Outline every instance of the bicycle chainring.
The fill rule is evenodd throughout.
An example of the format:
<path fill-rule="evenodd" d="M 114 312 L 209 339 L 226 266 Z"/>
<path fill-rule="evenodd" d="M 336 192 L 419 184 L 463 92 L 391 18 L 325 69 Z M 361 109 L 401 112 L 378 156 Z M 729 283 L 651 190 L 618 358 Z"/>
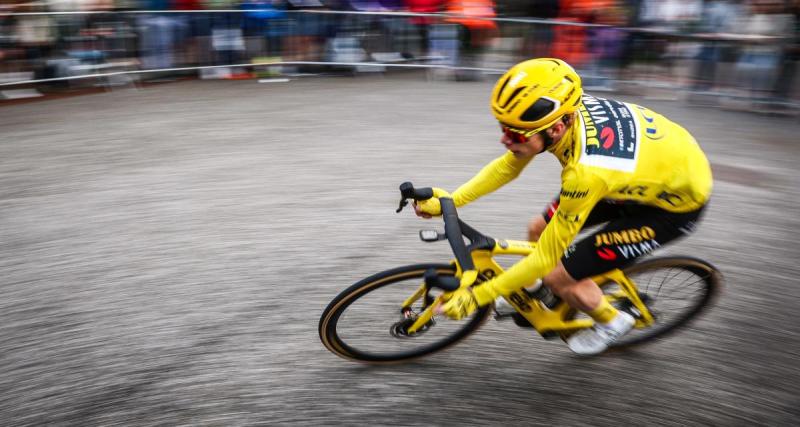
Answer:
<path fill-rule="evenodd" d="M 433 318 L 414 333 L 409 333 L 407 328 L 411 327 L 416 320 L 416 317 L 407 317 L 393 324 L 390 328 L 390 334 L 396 338 L 404 339 L 417 337 L 422 334 L 435 324 L 435 320 Z"/>

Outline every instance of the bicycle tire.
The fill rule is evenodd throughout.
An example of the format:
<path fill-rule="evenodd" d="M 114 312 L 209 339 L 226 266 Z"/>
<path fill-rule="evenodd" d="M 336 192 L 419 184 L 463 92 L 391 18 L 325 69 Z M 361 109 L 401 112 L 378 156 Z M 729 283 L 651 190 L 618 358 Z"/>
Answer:
<path fill-rule="evenodd" d="M 456 329 L 443 338 L 420 348 L 390 352 L 386 350 L 369 351 L 358 348 L 353 342 L 356 338 L 344 338 L 338 328 L 343 315 L 359 300 L 375 291 L 410 280 L 418 287 L 426 270 L 433 268 L 441 275 L 453 276 L 456 272 L 453 266 L 446 264 L 416 264 L 383 271 L 358 282 L 343 291 L 330 302 L 321 315 L 318 328 L 321 341 L 326 348 L 335 354 L 346 359 L 373 364 L 385 364 L 409 361 L 443 350 L 462 340 L 472 333 L 488 318 L 491 311 L 491 305 L 480 308 L 469 318 L 458 322 L 453 321 L 447 322 Z M 403 299 L 388 301 L 396 311 L 392 314 L 386 314 L 401 321 L 402 317 L 399 309 L 402 301 L 413 293 L 413 287 L 409 292 L 405 292 Z M 387 338 L 392 325 L 376 323 L 374 326 L 386 334 L 379 338 Z M 417 338 L 411 337 L 399 338 L 395 336 L 397 343 L 412 342 Z M 438 323 L 450 320 L 437 318 L 436 323 L 430 329 L 439 327 Z M 370 308 L 379 312 L 380 309 Z"/>
<path fill-rule="evenodd" d="M 646 304 L 655 318 L 655 322 L 652 326 L 641 329 L 636 329 L 610 346 L 608 350 L 622 350 L 654 341 L 662 338 L 686 326 L 704 312 L 711 304 L 720 290 L 722 280 L 721 273 L 711 264 L 701 259 L 683 256 L 673 256 L 669 257 L 657 257 L 642 261 L 623 269 L 624 274 L 636 283 L 641 297 L 649 300 Z M 685 277 L 682 284 L 685 288 L 689 277 L 697 278 L 690 285 L 698 285 L 698 290 L 690 296 L 691 304 L 674 318 L 670 320 L 662 320 L 663 318 L 655 308 L 657 303 L 664 299 L 660 294 L 664 287 L 666 279 Z M 656 273 L 665 274 L 654 295 L 649 282 L 645 285 L 644 281 L 636 278 Z M 609 292 L 615 284 L 612 280 L 598 283 L 605 294 Z M 579 313 L 575 311 L 570 314 L 569 318 L 573 318 Z M 664 272 L 672 272 L 669 276 Z"/>

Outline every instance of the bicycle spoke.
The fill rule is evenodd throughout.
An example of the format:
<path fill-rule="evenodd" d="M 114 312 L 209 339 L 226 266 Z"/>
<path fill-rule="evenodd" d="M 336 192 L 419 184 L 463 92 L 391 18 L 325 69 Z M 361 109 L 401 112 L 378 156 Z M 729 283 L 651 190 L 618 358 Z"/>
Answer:
<path fill-rule="evenodd" d="M 617 343 L 616 348 L 643 342 L 671 331 L 688 321 L 708 303 L 713 278 L 710 271 L 703 271 L 699 268 L 691 268 L 680 258 L 667 258 L 662 260 L 657 259 L 650 262 L 645 261 L 643 266 L 635 266 L 632 272 L 626 272 L 627 276 L 637 287 L 641 295 L 646 296 L 646 305 L 656 321 L 651 326 L 634 330 Z M 604 285 L 604 293 L 609 294 L 618 291 L 620 285 L 615 283 L 611 285 Z"/>
<path fill-rule="evenodd" d="M 466 319 L 454 321 L 442 316 L 433 318 L 416 331 L 408 332 L 409 328 L 423 311 L 424 296 L 411 304 L 412 311 L 403 313 L 400 306 L 419 289 L 420 279 L 427 268 L 410 266 L 405 268 L 378 274 L 375 279 L 366 279 L 365 283 L 354 285 L 355 289 L 344 293 L 345 297 L 339 305 L 334 304 L 335 312 L 324 315 L 321 324 L 323 342 L 334 352 L 349 358 L 378 363 L 409 359 L 440 350 L 459 340 L 476 329 L 489 313 L 489 308 L 482 309 Z"/>

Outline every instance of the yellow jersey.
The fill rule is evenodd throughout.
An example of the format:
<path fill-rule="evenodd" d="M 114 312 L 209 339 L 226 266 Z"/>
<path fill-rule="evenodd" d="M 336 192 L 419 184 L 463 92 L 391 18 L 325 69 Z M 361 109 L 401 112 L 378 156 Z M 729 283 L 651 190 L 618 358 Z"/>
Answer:
<path fill-rule="evenodd" d="M 562 166 L 560 199 L 558 208 L 540 237 L 536 250 L 504 273 L 486 284 L 493 288 L 493 295 L 505 295 L 532 284 L 555 268 L 561 256 L 577 235 L 594 206 L 601 200 L 638 203 L 657 207 L 672 212 L 689 212 L 699 209 L 707 202 L 712 190 L 712 175 L 708 160 L 696 141 L 685 129 L 661 115 L 638 105 L 584 95 L 577 113 L 578 117 L 560 140 L 547 149 L 557 157 Z M 454 192 L 453 197 L 457 206 L 461 206 L 493 191 L 517 177 L 531 159 L 517 159 L 510 151 L 485 167 L 473 178 Z M 487 295 L 477 302 L 483 306 L 491 296 L 476 291 L 476 295 Z"/>

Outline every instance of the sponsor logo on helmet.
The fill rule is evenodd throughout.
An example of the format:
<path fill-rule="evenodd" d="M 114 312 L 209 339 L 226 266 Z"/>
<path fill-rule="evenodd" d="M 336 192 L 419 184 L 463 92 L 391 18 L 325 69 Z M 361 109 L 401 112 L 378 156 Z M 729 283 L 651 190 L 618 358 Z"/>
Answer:
<path fill-rule="evenodd" d="M 520 71 L 513 77 L 509 83 L 510 87 L 515 87 L 520 81 L 526 77 L 527 77 L 527 73 L 523 71 Z"/>

